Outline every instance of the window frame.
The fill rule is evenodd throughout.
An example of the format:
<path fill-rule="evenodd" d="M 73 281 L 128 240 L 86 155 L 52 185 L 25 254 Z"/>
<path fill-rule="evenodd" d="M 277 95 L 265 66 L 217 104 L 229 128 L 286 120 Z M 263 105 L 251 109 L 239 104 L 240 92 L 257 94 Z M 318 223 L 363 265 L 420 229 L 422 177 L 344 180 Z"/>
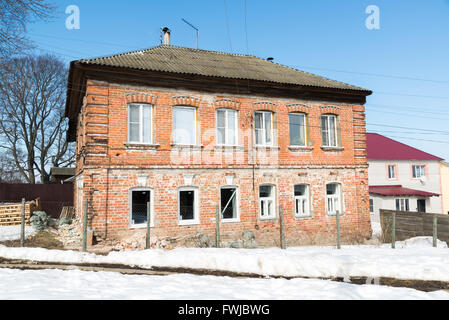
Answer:
<path fill-rule="evenodd" d="M 410 199 L 408 198 L 395 198 L 395 201 L 396 211 L 400 211 L 409 212 L 410 210 Z M 401 208 L 405 208 L 407 210 L 401 210 Z"/>
<path fill-rule="evenodd" d="M 398 180 L 398 168 L 397 164 L 387 164 L 387 179 L 390 180 Z M 394 169 L 394 177 L 390 177 L 390 167 L 393 167 Z"/>
<path fill-rule="evenodd" d="M 308 134 L 307 121 L 307 114 L 302 112 L 290 112 L 289 114 L 288 112 L 289 122 L 289 134 L 290 146 L 297 147 L 306 147 L 308 144 L 308 139 L 307 132 Z M 292 143 L 291 130 L 291 124 L 290 117 L 291 115 L 298 116 L 302 116 L 304 121 L 303 124 L 304 145 L 294 144 Z"/>
<path fill-rule="evenodd" d="M 414 179 L 418 180 L 422 178 L 423 177 L 427 177 L 427 165 L 425 164 L 412 164 L 411 167 L 412 179 Z M 414 174 L 418 172 L 415 169 L 415 167 L 423 167 L 423 174 L 418 177 Z"/>
<path fill-rule="evenodd" d="M 154 104 L 138 103 L 128 103 L 127 106 L 127 144 L 143 144 L 152 145 L 154 142 L 154 134 L 153 130 L 154 122 Z M 130 110 L 132 106 L 139 106 L 139 141 L 131 141 L 131 123 Z M 150 133 L 150 137 L 149 142 L 144 142 L 143 131 L 144 128 L 143 123 L 143 107 L 149 107 L 150 111 L 150 115 L 151 117 L 149 127 Z"/>
<path fill-rule="evenodd" d="M 374 214 L 375 209 L 374 204 L 374 200 L 375 199 L 371 198 L 369 200 L 369 206 L 370 214 Z"/>
<path fill-rule="evenodd" d="M 310 186 L 311 185 L 302 183 L 303 184 L 297 184 L 293 186 L 294 204 L 294 214 L 296 218 L 300 218 L 309 217 L 311 216 L 311 211 L 310 190 Z M 306 201 L 306 211 L 301 214 L 299 214 L 297 208 L 298 208 L 297 203 L 297 201 L 303 199 L 301 200 Z M 295 193 L 295 188 L 298 186 L 305 186 L 306 188 L 306 194 L 303 196 L 296 196 Z"/>
<path fill-rule="evenodd" d="M 336 148 L 340 147 L 340 140 L 338 127 L 339 125 L 339 119 L 338 115 L 332 114 L 322 114 L 320 117 L 321 136 L 322 140 L 322 147 L 329 148 Z M 330 128 L 330 120 L 331 118 L 335 119 L 334 128 L 335 145 L 329 144 L 330 141 L 332 140 L 330 135 L 331 131 L 329 128 Z M 325 130 L 324 129 L 322 119 L 324 118 L 328 119 L 327 120 L 326 122 L 327 126 L 326 135 L 327 141 L 328 139 L 328 144 L 325 144 L 324 134 Z"/>
<path fill-rule="evenodd" d="M 263 184 L 259 186 L 259 197 L 258 195 L 259 201 L 259 219 L 262 220 L 272 220 L 277 218 L 276 201 L 276 186 L 271 184 Z M 261 198 L 260 195 L 260 188 L 263 187 L 271 187 L 272 189 L 272 196 L 270 197 L 265 197 Z M 267 209 L 268 209 L 268 201 L 272 201 L 272 215 L 262 216 L 262 206 Z M 267 206 L 263 205 L 262 201 L 267 201 Z"/>
<path fill-rule="evenodd" d="M 141 191 L 150 192 L 150 227 L 154 228 L 154 216 L 155 218 L 154 209 L 154 192 L 153 188 L 143 187 L 136 187 L 138 188 L 133 188 L 129 189 L 129 228 L 131 229 L 135 229 L 146 228 L 147 226 L 147 222 L 140 224 L 135 224 L 131 221 L 133 221 L 132 216 L 132 207 L 133 203 L 132 200 L 132 196 L 133 192 L 137 192 Z"/>
<path fill-rule="evenodd" d="M 194 146 L 198 145 L 198 108 L 193 106 L 188 106 L 178 105 L 172 107 L 172 144 L 175 145 L 190 145 Z M 181 143 L 175 141 L 176 133 L 175 135 L 176 130 L 175 125 L 175 110 L 177 109 L 182 109 L 193 110 L 194 114 L 193 133 L 193 144 L 189 144 Z"/>
<path fill-rule="evenodd" d="M 341 183 L 335 182 L 329 182 L 331 183 L 326 183 L 325 192 L 326 198 L 325 208 L 326 206 L 326 214 L 329 216 L 336 216 L 337 209 L 339 212 L 339 216 L 343 215 L 343 204 L 342 187 Z M 338 208 L 335 208 L 333 212 L 330 212 L 329 204 L 329 200 L 330 198 L 335 199 L 333 200 L 338 199 Z M 327 190 L 327 186 L 329 185 L 333 185 L 333 184 L 337 186 L 336 195 L 328 195 Z M 335 206 L 335 203 L 333 203 L 333 206 Z"/>
<path fill-rule="evenodd" d="M 254 140 L 255 146 L 266 147 L 270 147 L 274 146 L 274 112 L 261 110 L 262 111 L 255 111 L 254 114 L 254 130 L 255 138 Z M 267 141 L 267 137 L 266 135 L 267 131 L 266 126 L 266 114 L 270 114 L 271 118 L 271 141 L 268 145 Z M 256 128 L 256 122 L 257 124 L 256 115 L 258 114 L 262 114 L 262 125 L 263 127 L 259 129 Z M 257 130 L 262 130 L 263 144 L 257 143 Z"/>
<path fill-rule="evenodd" d="M 238 124 L 239 123 L 238 118 L 238 111 L 233 109 L 227 108 L 217 108 L 215 112 L 215 120 L 216 142 L 217 146 L 238 146 L 238 135 L 239 131 Z M 218 112 L 220 111 L 224 111 L 225 113 L 225 128 L 224 126 L 225 132 L 225 143 L 223 144 L 218 141 Z M 235 131 L 234 133 L 235 141 L 233 144 L 229 142 L 229 129 L 230 131 L 228 120 L 228 116 L 229 112 L 231 112 L 235 113 Z"/>
<path fill-rule="evenodd" d="M 182 187 L 178 188 L 177 193 L 177 199 L 178 213 L 177 211 L 178 224 L 179 226 L 198 225 L 200 224 L 199 202 L 199 189 L 198 187 L 190 186 L 184 186 L 186 187 Z M 194 212 L 194 218 L 189 220 L 183 220 L 181 219 L 180 208 L 180 202 L 181 198 L 180 195 L 182 191 L 193 191 L 194 193 L 194 202 L 193 206 Z"/>
<path fill-rule="evenodd" d="M 240 222 L 240 205 L 239 207 L 240 202 L 239 189 L 237 186 L 230 185 L 228 186 L 229 185 L 220 187 L 220 221 L 224 223 Z M 221 203 L 221 190 L 223 189 L 234 189 L 236 190 L 235 197 L 235 204 L 236 202 L 235 209 L 235 213 L 236 217 L 234 218 L 223 218 L 222 211 L 225 208 L 222 208 Z"/>

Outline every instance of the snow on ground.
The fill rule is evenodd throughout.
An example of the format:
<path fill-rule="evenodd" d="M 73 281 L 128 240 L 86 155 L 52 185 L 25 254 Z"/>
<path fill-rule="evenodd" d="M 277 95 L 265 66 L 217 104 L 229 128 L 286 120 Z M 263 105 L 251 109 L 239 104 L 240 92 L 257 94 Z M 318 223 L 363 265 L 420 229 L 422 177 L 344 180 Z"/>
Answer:
<path fill-rule="evenodd" d="M 55 270 L 27 271 L 0 269 L 0 299 L 4 300 L 33 299 L 46 300 L 50 299 L 59 300 L 73 299 L 88 300 L 98 299 L 107 300 L 125 299 L 192 300 L 273 300 L 277 299 L 284 300 L 317 299 L 323 300 L 366 299 L 392 299 L 396 300 L 407 299 L 440 299 L 449 300 L 449 293 L 442 291 L 427 293 L 411 289 L 369 285 L 356 285 L 325 280 L 301 279 L 258 279 L 187 275 L 183 274 L 166 276 L 124 275 L 118 273 L 102 272 L 87 272 L 76 270 L 67 271 Z"/>
<path fill-rule="evenodd" d="M 143 268 L 160 267 L 171 267 L 205 269 L 257 274 L 271 276 L 329 278 L 330 277 L 388 277 L 400 279 L 431 280 L 449 281 L 449 250 L 445 242 L 438 242 L 438 248 L 432 248 L 432 238 L 426 237 L 419 237 L 396 243 L 396 249 L 391 249 L 391 245 L 387 244 L 379 246 L 370 245 L 350 246 L 343 246 L 340 251 L 333 247 L 316 246 L 310 247 L 295 247 L 284 250 L 277 248 L 255 249 L 195 249 L 181 248 L 169 251 L 155 250 L 112 252 L 106 256 L 70 251 L 47 250 L 40 248 L 8 248 L 0 245 L 0 257 L 12 259 L 25 259 L 52 262 L 77 263 L 108 263 L 138 266 Z"/>
<path fill-rule="evenodd" d="M 15 240 L 19 240 L 21 236 L 21 226 L 19 225 L 17 226 L 0 226 L 0 242 L 4 241 Z M 29 226 L 25 226 L 25 236 L 28 237 L 33 235 L 37 232 L 36 231 L 33 227 Z"/>

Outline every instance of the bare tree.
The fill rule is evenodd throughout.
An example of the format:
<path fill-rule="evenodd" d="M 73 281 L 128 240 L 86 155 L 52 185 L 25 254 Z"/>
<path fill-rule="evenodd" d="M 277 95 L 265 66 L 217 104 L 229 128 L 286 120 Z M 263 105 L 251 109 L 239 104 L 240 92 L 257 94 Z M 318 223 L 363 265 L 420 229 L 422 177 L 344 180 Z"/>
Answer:
<path fill-rule="evenodd" d="M 23 178 L 20 173 L 15 164 L 14 160 L 10 154 L 5 152 L 0 154 L 0 183 L 21 183 L 23 182 Z"/>
<path fill-rule="evenodd" d="M 54 6 L 49 4 L 44 0 L 0 0 L 0 59 L 22 52 L 32 47 L 30 42 L 26 36 L 26 25 L 31 22 L 41 19 L 49 19 L 55 8 Z"/>
<path fill-rule="evenodd" d="M 51 167 L 65 167 L 74 164 L 74 146 L 66 140 L 67 121 L 64 117 L 64 106 L 66 90 L 66 70 L 62 61 L 50 55 L 30 56 L 5 60 L 0 65 L 0 148 L 10 153 L 19 172 L 28 183 L 36 183 L 38 175 L 42 183 L 47 183 L 49 179 L 49 171 Z"/>

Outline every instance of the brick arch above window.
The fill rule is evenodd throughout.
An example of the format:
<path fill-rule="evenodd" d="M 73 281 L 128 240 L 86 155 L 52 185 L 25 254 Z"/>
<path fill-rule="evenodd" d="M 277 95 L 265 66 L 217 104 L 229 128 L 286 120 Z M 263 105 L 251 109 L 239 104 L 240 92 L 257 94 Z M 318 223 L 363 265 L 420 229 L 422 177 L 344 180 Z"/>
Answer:
<path fill-rule="evenodd" d="M 302 104 L 290 104 L 286 105 L 287 110 L 289 113 L 294 112 L 306 113 L 306 114 L 310 113 L 311 109 L 312 108 L 308 105 Z"/>
<path fill-rule="evenodd" d="M 231 99 L 221 98 L 223 99 L 218 99 L 214 101 L 214 106 L 216 109 L 221 108 L 227 108 L 237 110 L 241 109 L 240 108 L 240 102 Z"/>
<path fill-rule="evenodd" d="M 199 107 L 200 103 L 200 98 L 199 98 L 192 96 L 176 96 L 172 97 L 172 105 L 177 105 L 190 106 Z"/>
<path fill-rule="evenodd" d="M 127 104 L 128 103 L 140 103 L 151 104 L 155 105 L 157 101 L 158 97 L 157 96 L 152 94 L 139 92 L 134 92 L 136 93 L 129 93 L 125 95 Z"/>
<path fill-rule="evenodd" d="M 265 111 L 269 111 L 276 112 L 277 110 L 277 104 L 267 101 L 259 101 L 261 102 L 257 102 L 253 103 L 254 107 L 257 109 L 255 110 Z"/>
<path fill-rule="evenodd" d="M 330 106 L 320 106 L 321 113 L 324 114 L 331 114 L 340 115 L 342 110 L 342 108 L 337 106 L 333 106 L 329 105 Z"/>

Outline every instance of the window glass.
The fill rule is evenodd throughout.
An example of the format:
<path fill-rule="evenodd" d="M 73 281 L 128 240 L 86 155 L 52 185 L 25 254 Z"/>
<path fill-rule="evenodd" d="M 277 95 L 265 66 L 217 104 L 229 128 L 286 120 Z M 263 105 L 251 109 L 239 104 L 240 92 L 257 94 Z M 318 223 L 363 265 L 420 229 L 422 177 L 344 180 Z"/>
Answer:
<path fill-rule="evenodd" d="M 256 145 L 262 145 L 267 146 L 272 145 L 273 137 L 273 129 L 272 124 L 273 116 L 271 112 L 262 112 L 260 111 L 255 113 L 255 137 Z"/>
<path fill-rule="evenodd" d="M 152 143 L 152 106 L 143 104 L 132 104 L 128 106 L 128 141 L 138 143 Z"/>
<path fill-rule="evenodd" d="M 179 210 L 180 220 L 194 220 L 195 218 L 195 191 L 193 190 L 180 190 L 179 193 Z"/>
<path fill-rule="evenodd" d="M 415 178 L 420 178 L 425 176 L 425 165 L 414 165 L 412 166 L 413 176 Z"/>
<path fill-rule="evenodd" d="M 132 191 L 131 200 L 131 225 L 144 224 L 147 222 L 147 203 L 150 202 L 150 192 L 152 192 L 148 190 L 146 191 Z"/>
<path fill-rule="evenodd" d="M 341 214 L 342 214 L 341 208 L 341 204 L 340 185 L 336 183 L 331 183 L 326 186 L 326 190 L 327 196 L 326 194 L 327 204 L 327 213 L 330 215 L 335 215 L 337 211 Z"/>
<path fill-rule="evenodd" d="M 305 146 L 305 115 L 303 114 L 298 114 L 290 113 L 289 116 L 289 125 L 290 141 L 290 145 L 295 146 Z"/>
<path fill-rule="evenodd" d="M 196 121 L 195 117 L 196 113 L 196 109 L 188 107 L 173 107 L 173 120 L 174 142 L 175 144 L 190 145 L 196 145 Z"/>
<path fill-rule="evenodd" d="M 217 135 L 217 143 L 220 145 L 236 145 L 237 141 L 236 142 L 237 132 L 236 134 L 237 126 L 236 124 L 237 120 L 237 111 L 230 109 L 218 109 L 216 113 L 217 121 L 216 119 Z"/>
<path fill-rule="evenodd" d="M 395 179 L 396 177 L 396 166 L 394 165 L 389 165 L 388 167 L 389 175 L 389 179 Z"/>
<path fill-rule="evenodd" d="M 295 215 L 300 216 L 307 216 L 310 214 L 309 211 L 309 186 L 307 185 L 297 185 L 294 187 L 295 203 Z"/>
<path fill-rule="evenodd" d="M 222 219 L 236 219 L 237 217 L 237 189 L 235 188 L 222 188 L 221 191 L 221 201 Z"/>
<path fill-rule="evenodd" d="M 260 216 L 262 219 L 273 218 L 275 217 L 275 213 L 274 192 L 274 187 L 272 186 L 261 186 L 259 187 L 260 209 Z"/>
<path fill-rule="evenodd" d="M 322 116 L 321 117 L 321 126 L 323 145 L 324 146 L 330 147 L 334 147 L 338 145 L 337 126 L 337 117 L 334 115 L 324 115 Z"/>

